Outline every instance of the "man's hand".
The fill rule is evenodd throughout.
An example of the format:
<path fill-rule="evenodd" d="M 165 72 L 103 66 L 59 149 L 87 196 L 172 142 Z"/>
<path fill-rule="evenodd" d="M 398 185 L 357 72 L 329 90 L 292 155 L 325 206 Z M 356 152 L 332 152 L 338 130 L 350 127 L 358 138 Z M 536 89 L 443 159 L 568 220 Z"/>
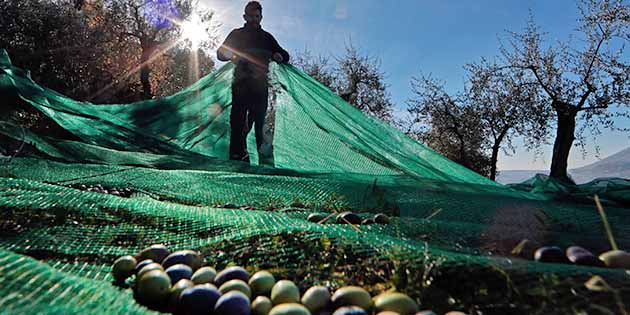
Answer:
<path fill-rule="evenodd" d="M 238 56 L 232 51 L 227 49 L 222 52 L 223 56 L 231 61 L 231 62 L 236 63 L 238 59 Z"/>
<path fill-rule="evenodd" d="M 283 55 L 277 52 L 275 53 L 274 53 L 272 57 L 274 58 L 272 59 L 278 63 L 282 63 L 284 60 Z"/>

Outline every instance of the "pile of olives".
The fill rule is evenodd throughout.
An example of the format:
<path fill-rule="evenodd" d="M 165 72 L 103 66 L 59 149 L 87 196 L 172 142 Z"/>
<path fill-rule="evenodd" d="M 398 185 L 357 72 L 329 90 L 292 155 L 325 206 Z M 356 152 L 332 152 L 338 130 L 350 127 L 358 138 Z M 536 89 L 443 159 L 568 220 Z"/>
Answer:
<path fill-rule="evenodd" d="M 382 213 L 377 214 L 370 218 L 363 219 L 358 215 L 349 211 L 348 211 L 337 214 L 334 221 L 337 224 L 352 224 L 357 225 L 380 224 L 389 224 L 390 220 L 388 216 Z M 310 222 L 318 223 L 327 218 L 323 214 L 313 213 L 308 216 L 307 219 Z"/>
<path fill-rule="evenodd" d="M 570 263 L 578 265 L 600 267 L 617 268 L 630 269 L 630 253 L 620 250 L 611 250 L 596 256 L 588 250 L 579 246 L 573 246 L 569 247 L 564 251 L 560 248 L 556 246 L 545 246 L 545 247 L 538 248 L 534 254 L 534 259 L 539 262 L 562 263 Z"/>
<path fill-rule="evenodd" d="M 71 184 L 66 186 L 69 187 L 85 191 L 94 192 L 105 194 L 109 194 L 121 197 L 129 198 L 134 192 L 131 188 L 125 188 L 105 187 L 100 184 L 91 185 L 87 184 Z"/>
<path fill-rule="evenodd" d="M 213 267 L 204 266 L 204 260 L 199 253 L 191 250 L 176 251 L 172 253 L 163 245 L 153 245 L 134 256 L 122 256 L 113 263 L 112 273 L 116 284 L 126 285 L 129 278 L 134 277 L 129 283 L 133 290 L 135 299 L 141 304 L 160 311 L 188 315 L 207 314 L 226 315 L 366 315 L 370 314 L 383 315 L 436 315 L 431 311 L 420 311 L 417 303 L 407 295 L 397 292 L 386 292 L 373 297 L 363 288 L 356 286 L 341 287 L 333 292 L 325 286 L 312 286 L 301 295 L 296 284 L 288 280 L 277 280 L 270 272 L 262 270 L 250 275 L 244 268 L 236 266 L 229 267 L 217 273 Z M 450 311 L 447 315 L 460 315 L 464 313 Z"/>

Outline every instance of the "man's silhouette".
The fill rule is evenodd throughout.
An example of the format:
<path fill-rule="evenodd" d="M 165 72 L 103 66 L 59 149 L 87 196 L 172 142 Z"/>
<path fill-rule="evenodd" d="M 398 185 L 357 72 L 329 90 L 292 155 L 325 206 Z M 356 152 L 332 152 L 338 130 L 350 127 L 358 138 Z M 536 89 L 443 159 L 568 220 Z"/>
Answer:
<path fill-rule="evenodd" d="M 289 54 L 278 43 L 272 35 L 262 29 L 260 23 L 262 19 L 262 7 L 258 1 L 251 1 L 246 5 L 243 17 L 246 22 L 244 27 L 233 30 L 228 36 L 217 52 L 217 58 L 222 61 L 232 61 L 235 65 L 234 80 L 232 84 L 232 107 L 230 120 L 231 128 L 230 151 L 230 159 L 235 160 L 249 161 L 246 148 L 246 136 L 253 124 L 255 128 L 256 144 L 260 154 L 260 148 L 263 143 L 263 129 L 268 102 L 268 72 L 269 62 L 273 60 L 279 63 L 286 63 L 289 59 Z"/>

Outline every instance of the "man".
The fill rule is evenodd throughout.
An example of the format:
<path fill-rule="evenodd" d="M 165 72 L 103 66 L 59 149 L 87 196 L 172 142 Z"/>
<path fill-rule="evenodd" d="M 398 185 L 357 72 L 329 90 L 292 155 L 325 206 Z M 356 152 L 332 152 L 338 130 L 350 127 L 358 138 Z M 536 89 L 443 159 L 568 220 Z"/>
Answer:
<path fill-rule="evenodd" d="M 268 69 L 271 59 L 279 63 L 287 63 L 290 55 L 280 46 L 272 35 L 262 29 L 260 23 L 262 19 L 262 7 L 258 1 L 251 1 L 246 5 L 243 17 L 246 22 L 244 27 L 232 31 L 217 51 L 217 58 L 222 61 L 231 61 L 235 64 L 234 79 L 232 85 L 232 107 L 230 121 L 231 126 L 230 155 L 231 160 L 249 161 L 246 148 L 246 135 L 254 124 L 257 148 L 260 154 L 260 148 L 263 143 L 263 129 L 268 102 Z"/>

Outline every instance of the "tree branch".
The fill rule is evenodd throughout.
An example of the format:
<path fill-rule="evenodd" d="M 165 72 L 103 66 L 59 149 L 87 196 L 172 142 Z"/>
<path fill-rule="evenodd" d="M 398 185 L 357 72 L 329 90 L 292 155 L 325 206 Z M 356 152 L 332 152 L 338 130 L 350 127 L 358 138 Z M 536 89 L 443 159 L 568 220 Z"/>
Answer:
<path fill-rule="evenodd" d="M 599 50 L 601 49 L 601 46 L 605 40 L 606 34 L 601 34 L 604 35 L 600 39 L 594 52 L 593 53 L 592 58 L 586 72 L 586 74 L 583 80 L 585 84 L 590 85 L 588 81 L 590 77 L 592 69 L 597 58 Z M 600 25 L 600 29 L 601 31 L 601 27 Z M 589 89 L 590 91 L 590 86 Z"/>
<path fill-rule="evenodd" d="M 448 103 L 453 103 L 451 99 L 449 98 L 445 100 L 444 105 L 445 113 L 450 117 L 451 117 L 453 124 L 449 129 L 454 132 L 459 139 L 460 141 L 460 155 L 461 153 L 463 158 L 465 155 L 464 148 L 463 150 L 464 144 L 464 138 L 463 136 L 457 127 L 458 123 L 458 121 L 457 117 L 450 112 L 448 108 Z"/>
<path fill-rule="evenodd" d="M 137 31 L 140 32 L 140 36 L 143 37 L 145 36 L 144 29 L 143 29 L 139 12 L 139 8 L 142 6 L 133 6 L 134 12 L 134 18 L 136 23 Z"/>
<path fill-rule="evenodd" d="M 589 82 L 585 82 L 587 86 L 587 91 L 582 95 L 578 104 L 577 105 L 578 110 L 583 107 L 585 103 L 588 98 L 592 92 L 594 92 L 595 89 L 594 88 Z"/>
<path fill-rule="evenodd" d="M 141 36 L 137 34 L 128 32 L 122 32 L 118 35 L 122 36 L 120 37 L 124 36 L 135 37 L 139 39 L 141 39 Z"/>
<path fill-rule="evenodd" d="M 606 109 L 608 108 L 608 105 L 603 105 L 599 106 L 594 106 L 582 108 L 579 109 L 579 111 L 586 110 L 604 109 Z"/>
<path fill-rule="evenodd" d="M 523 68 L 528 69 L 532 71 L 537 80 L 544 90 L 552 99 L 552 100 L 556 100 L 557 98 L 555 94 L 551 92 L 551 91 L 542 80 L 542 79 L 539 75 L 536 67 L 532 65 L 528 66 Z"/>

